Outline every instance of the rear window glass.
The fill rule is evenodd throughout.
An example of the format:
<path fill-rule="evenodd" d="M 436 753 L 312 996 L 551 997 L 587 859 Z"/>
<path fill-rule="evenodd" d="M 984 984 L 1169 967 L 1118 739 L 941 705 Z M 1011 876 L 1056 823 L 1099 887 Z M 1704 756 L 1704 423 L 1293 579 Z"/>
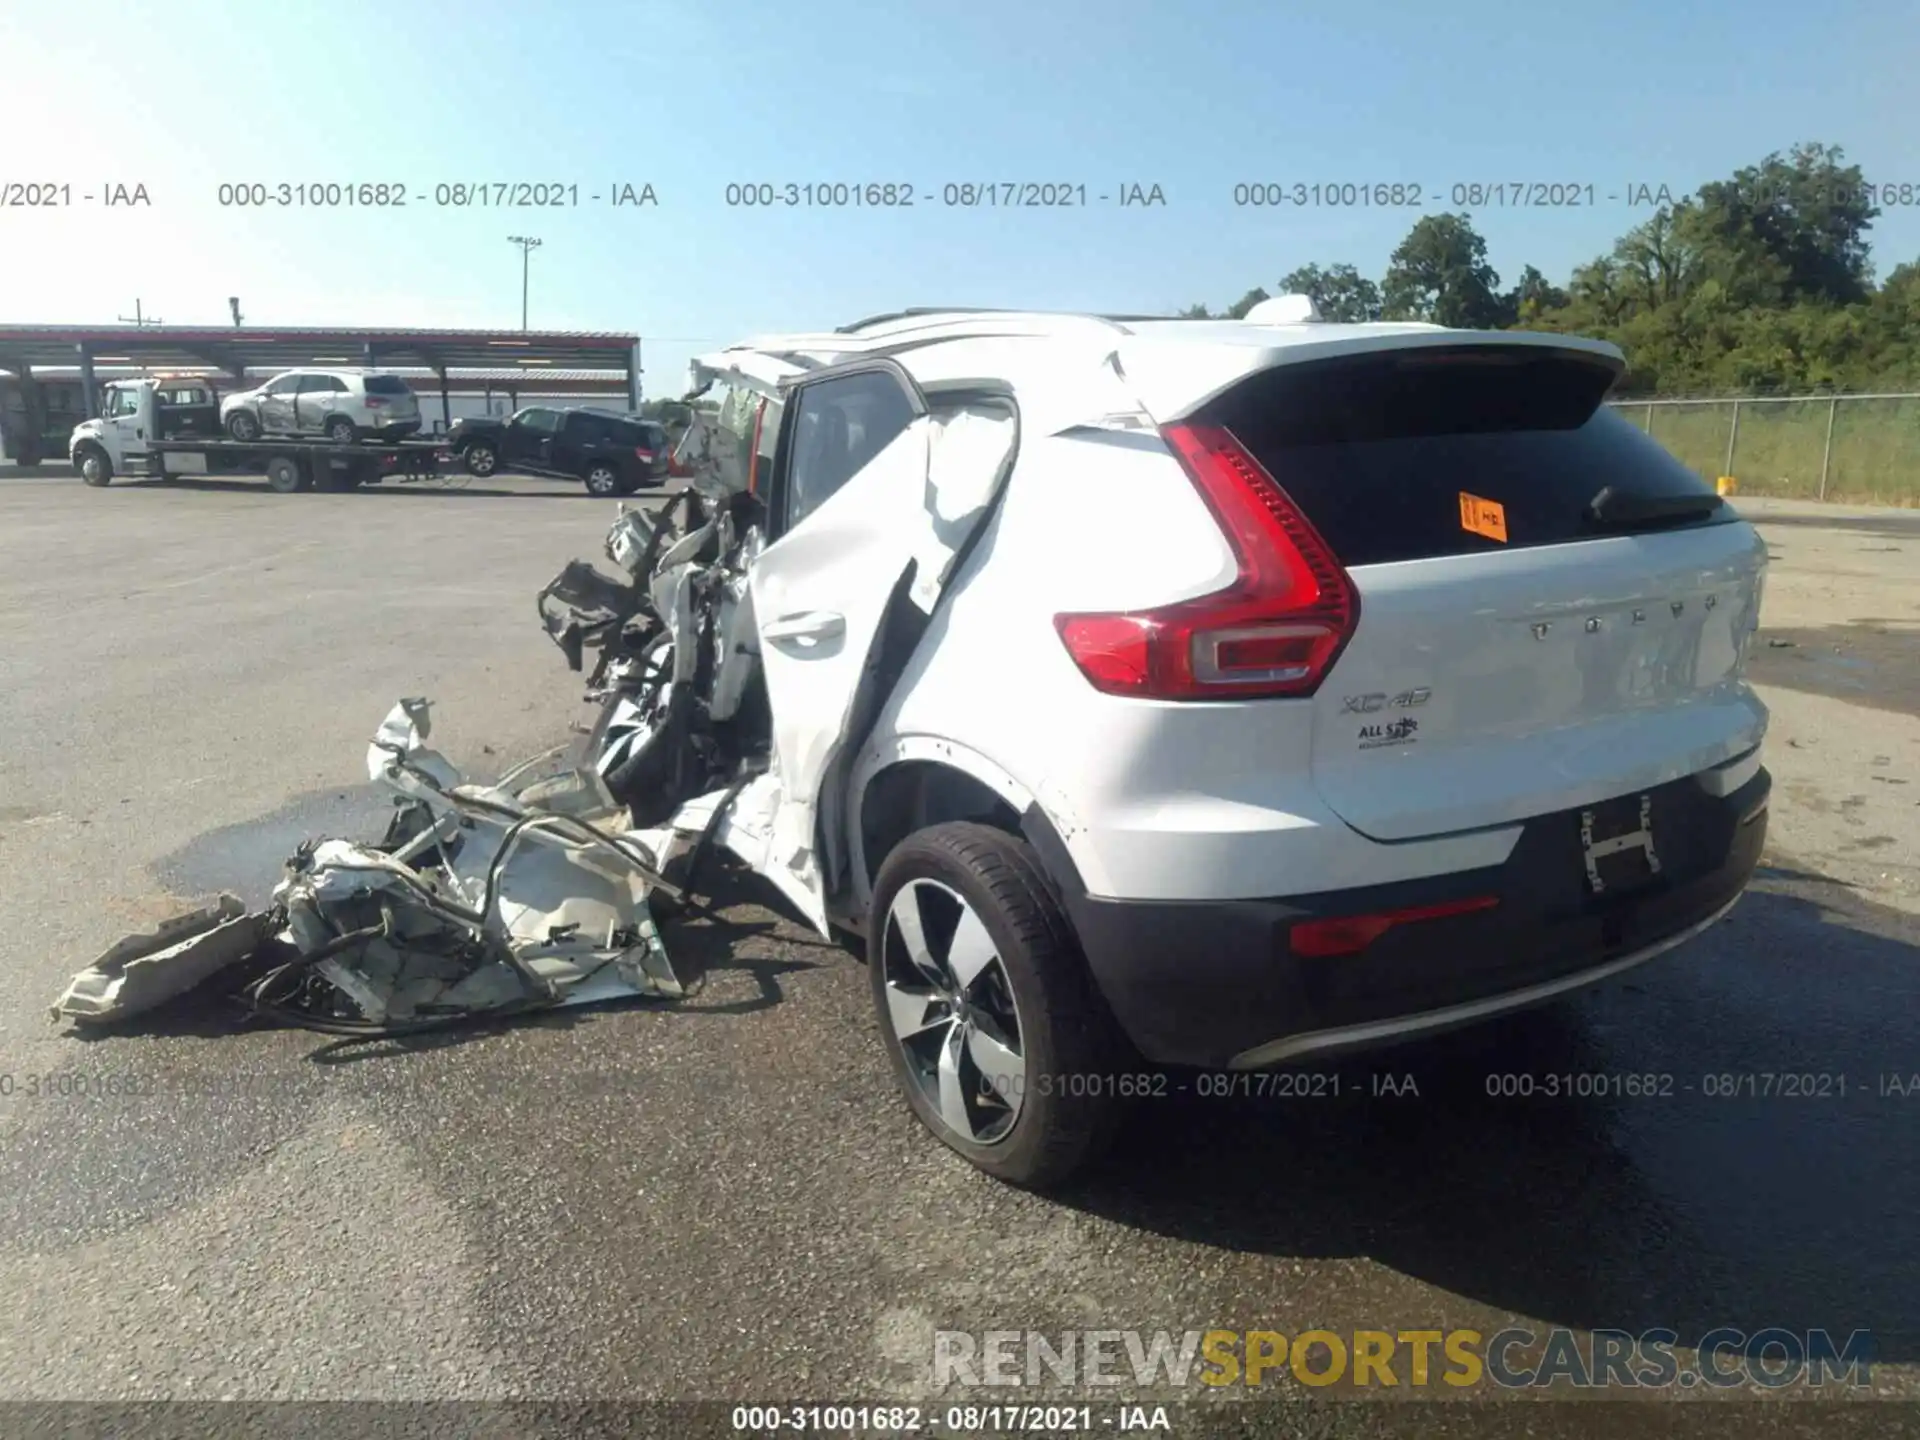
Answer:
<path fill-rule="evenodd" d="M 395 396 L 412 394 L 410 387 L 404 379 L 396 376 L 375 375 L 366 377 L 364 384 L 365 392 L 370 394 Z"/>
<path fill-rule="evenodd" d="M 1208 406 L 1199 419 L 1229 428 L 1289 494 L 1345 564 L 1351 566 L 1568 542 L 1607 534 L 1589 519 L 1589 505 L 1604 487 L 1638 498 L 1711 496 L 1702 479 L 1639 429 L 1602 404 L 1615 375 L 1605 363 L 1511 347 L 1478 347 L 1469 351 L 1442 349 L 1270 369 L 1250 379 Z M 1726 523 L 1735 517 L 1725 511 L 1681 524 Z M 1485 532 L 1504 529 L 1504 541 Z"/>

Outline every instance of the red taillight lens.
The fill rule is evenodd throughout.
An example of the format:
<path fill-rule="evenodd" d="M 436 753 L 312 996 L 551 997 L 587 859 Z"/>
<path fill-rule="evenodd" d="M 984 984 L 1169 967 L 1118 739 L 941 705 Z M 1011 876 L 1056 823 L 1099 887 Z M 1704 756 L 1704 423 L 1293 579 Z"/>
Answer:
<path fill-rule="evenodd" d="M 370 408 L 379 408 L 383 406 L 387 403 L 383 398 L 373 395 L 367 395 L 365 398 L 366 405 Z"/>
<path fill-rule="evenodd" d="M 653 459 L 653 452 L 645 447 L 636 447 L 635 452 L 636 457 L 644 463 L 651 463 Z"/>
<path fill-rule="evenodd" d="M 1497 897 L 1487 896 L 1438 903 L 1370 914 L 1304 922 L 1291 926 L 1289 944 L 1294 953 L 1303 957 L 1322 958 L 1360 953 L 1395 925 L 1441 918 L 1493 908 L 1499 904 Z"/>
<path fill-rule="evenodd" d="M 1239 565 L 1235 583 L 1211 595 L 1147 611 L 1056 615 L 1056 627 L 1075 662 L 1095 687 L 1107 693 L 1172 700 L 1307 696 L 1316 690 L 1358 622 L 1359 597 L 1332 551 L 1280 487 L 1228 430 L 1218 426 L 1172 425 L 1161 433 L 1211 510 Z"/>

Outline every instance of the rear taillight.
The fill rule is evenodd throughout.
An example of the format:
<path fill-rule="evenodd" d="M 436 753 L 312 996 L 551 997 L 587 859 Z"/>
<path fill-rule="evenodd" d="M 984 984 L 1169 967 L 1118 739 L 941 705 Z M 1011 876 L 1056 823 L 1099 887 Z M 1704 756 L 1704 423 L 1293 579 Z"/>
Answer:
<path fill-rule="evenodd" d="M 386 401 L 381 397 L 369 394 L 365 398 L 366 405 L 370 408 L 378 408 L 386 404 Z"/>
<path fill-rule="evenodd" d="M 1093 685 L 1104 693 L 1168 700 L 1309 696 L 1316 690 L 1358 624 L 1359 596 L 1330 548 L 1277 483 L 1227 429 L 1208 425 L 1171 425 L 1161 433 L 1213 514 L 1238 563 L 1238 578 L 1225 589 L 1199 598 L 1143 611 L 1057 614 L 1055 624 L 1072 658 Z"/>
<path fill-rule="evenodd" d="M 653 452 L 645 447 L 636 447 L 635 452 L 636 457 L 643 463 L 651 463 L 653 459 Z"/>
<path fill-rule="evenodd" d="M 1359 954 L 1390 929 L 1398 925 L 1443 918 L 1490 909 L 1498 905 L 1498 897 L 1485 896 L 1361 915 L 1331 918 L 1297 923 L 1290 928 L 1289 945 L 1294 953 L 1310 959 Z"/>

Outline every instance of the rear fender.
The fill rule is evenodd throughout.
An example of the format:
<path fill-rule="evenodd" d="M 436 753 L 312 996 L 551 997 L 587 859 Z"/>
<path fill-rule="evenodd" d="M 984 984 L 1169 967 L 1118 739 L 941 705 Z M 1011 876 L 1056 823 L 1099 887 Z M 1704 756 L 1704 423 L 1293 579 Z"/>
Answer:
<path fill-rule="evenodd" d="M 1015 813 L 1024 815 L 1035 808 L 1048 815 L 1056 830 L 1073 827 L 1070 819 L 1051 814 L 1053 808 L 1037 799 L 1032 789 L 990 757 L 959 742 L 934 736 L 885 734 L 872 737 L 860 750 L 849 776 L 844 830 L 852 885 L 851 898 L 862 916 L 871 902 L 870 862 L 884 858 L 865 855 L 862 820 L 867 792 L 882 773 L 901 763 L 923 762 L 941 765 L 965 774 L 1004 800 Z"/>

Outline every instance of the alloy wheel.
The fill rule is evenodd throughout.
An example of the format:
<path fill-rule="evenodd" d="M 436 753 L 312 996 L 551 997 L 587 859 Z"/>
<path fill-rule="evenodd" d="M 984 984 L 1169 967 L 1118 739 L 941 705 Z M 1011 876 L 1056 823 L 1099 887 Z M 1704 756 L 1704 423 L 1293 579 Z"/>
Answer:
<path fill-rule="evenodd" d="M 1011 983 L 998 949 L 977 913 L 958 892 L 937 880 L 914 878 L 900 888 L 887 911 L 882 950 L 887 1011 L 913 1081 L 935 1116 L 962 1140 L 987 1146 L 1007 1137 L 1018 1120 L 1027 1086 L 1023 1031 Z"/>

